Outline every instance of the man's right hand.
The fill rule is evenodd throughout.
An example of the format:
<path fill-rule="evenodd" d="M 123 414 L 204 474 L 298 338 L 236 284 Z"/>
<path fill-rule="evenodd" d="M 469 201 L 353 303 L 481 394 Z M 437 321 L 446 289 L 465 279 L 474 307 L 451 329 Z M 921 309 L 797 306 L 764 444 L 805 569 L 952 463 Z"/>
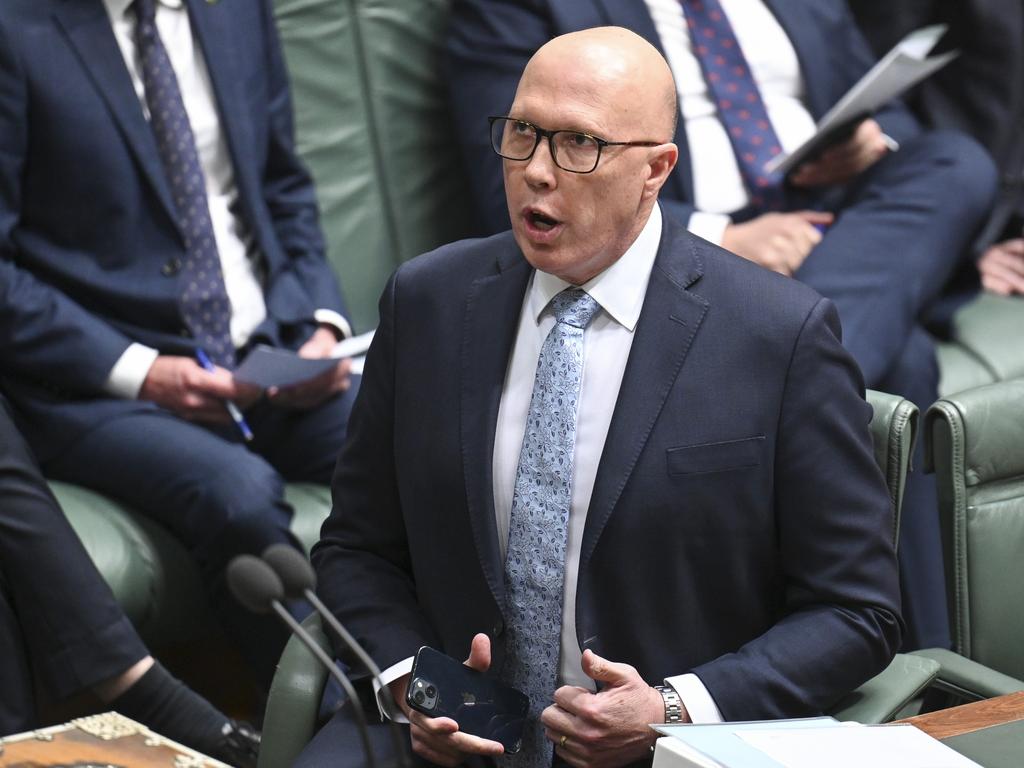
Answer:
<path fill-rule="evenodd" d="M 432 718 L 410 707 L 406 701 L 406 691 L 412 675 L 408 674 L 391 682 L 389 687 L 396 702 L 410 722 L 410 736 L 413 751 L 419 756 L 437 765 L 453 767 L 462 764 L 469 755 L 497 756 L 505 752 L 501 743 L 460 732 L 458 724 L 452 719 L 445 717 Z M 489 636 L 477 633 L 473 638 L 469 658 L 464 662 L 467 666 L 482 672 L 489 668 L 491 659 Z"/>
<path fill-rule="evenodd" d="M 236 383 L 230 371 L 219 367 L 209 373 L 190 357 L 159 355 L 150 368 L 139 392 L 139 398 L 152 401 L 188 420 L 221 423 L 229 422 L 229 416 L 225 408 L 225 400 L 233 400 L 241 409 L 246 407 L 260 397 L 260 390 L 256 387 Z"/>
<path fill-rule="evenodd" d="M 814 225 L 830 226 L 834 219 L 833 213 L 804 210 L 790 213 L 768 213 L 746 222 L 727 226 L 723 235 L 722 246 L 740 256 L 786 276 L 792 276 L 816 245 L 821 242 L 823 235 Z"/>

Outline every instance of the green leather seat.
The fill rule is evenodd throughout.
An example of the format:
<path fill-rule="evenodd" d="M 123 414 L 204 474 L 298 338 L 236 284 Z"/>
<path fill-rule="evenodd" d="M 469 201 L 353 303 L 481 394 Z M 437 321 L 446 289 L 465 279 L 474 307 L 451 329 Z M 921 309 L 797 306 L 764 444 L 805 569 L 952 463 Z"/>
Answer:
<path fill-rule="evenodd" d="M 1020 596 L 1024 586 L 1024 379 L 980 387 L 942 398 L 928 410 L 926 421 L 926 460 L 935 471 L 939 490 L 939 506 L 954 648 L 960 655 L 1011 676 L 1024 679 L 1024 611 Z M 966 669 L 959 684 L 964 688 L 972 682 Z M 948 652 L 943 666 L 959 662 Z M 1020 690 L 1024 685 L 1013 680 L 1014 690 Z"/>
<path fill-rule="evenodd" d="M 102 495 L 75 485 L 53 481 L 50 486 L 71 524 L 125 612 L 149 647 L 156 651 L 174 646 L 193 644 L 217 631 L 215 621 L 209 608 L 198 569 L 187 552 L 169 532 L 137 511 Z M 286 486 L 285 496 L 295 511 L 290 528 L 308 552 L 319 536 L 319 528 L 330 510 L 330 490 L 325 486 L 295 482 Z"/>
<path fill-rule="evenodd" d="M 940 369 L 940 394 L 947 395 L 990 383 L 1024 377 L 1024 344 L 1020 344 L 1020 329 L 1024 327 L 1024 297 L 1014 296 L 1006 297 L 985 293 L 970 302 L 954 316 L 951 340 L 937 346 Z"/>
<path fill-rule="evenodd" d="M 440 67 L 449 0 L 274 0 L 275 11 L 292 84 L 299 150 L 316 180 L 330 260 L 337 270 L 356 328 L 364 330 L 377 326 L 377 301 L 389 274 L 404 260 L 471 233 L 467 218 L 470 208 L 448 112 L 445 86 Z"/>

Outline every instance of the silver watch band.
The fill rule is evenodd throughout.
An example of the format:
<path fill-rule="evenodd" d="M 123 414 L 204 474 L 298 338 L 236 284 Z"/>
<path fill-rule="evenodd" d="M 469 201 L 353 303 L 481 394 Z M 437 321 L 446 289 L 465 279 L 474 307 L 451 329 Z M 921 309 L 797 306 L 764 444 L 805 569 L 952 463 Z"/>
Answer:
<path fill-rule="evenodd" d="M 664 717 L 665 724 L 679 723 L 683 721 L 683 709 L 682 702 L 677 692 L 673 687 L 664 685 L 653 686 L 659 692 L 663 699 L 665 712 Z"/>

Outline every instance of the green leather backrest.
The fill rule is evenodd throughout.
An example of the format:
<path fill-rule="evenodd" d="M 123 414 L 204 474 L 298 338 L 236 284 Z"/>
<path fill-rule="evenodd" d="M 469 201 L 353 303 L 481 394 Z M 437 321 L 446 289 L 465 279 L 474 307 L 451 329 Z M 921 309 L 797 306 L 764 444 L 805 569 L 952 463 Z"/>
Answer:
<path fill-rule="evenodd" d="M 293 765 L 299 754 L 315 733 L 320 702 L 328 674 L 323 666 L 294 634 L 288 641 L 273 679 L 265 712 L 258 768 L 286 768 Z M 318 614 L 314 612 L 301 623 L 319 646 L 329 654 L 334 655 Z"/>
<path fill-rule="evenodd" d="M 1024 322 L 1024 299 L 1018 296 L 1005 297 L 983 292 L 955 314 L 951 331 L 952 341 L 939 345 L 938 351 L 941 371 L 940 392 L 943 396 L 963 391 L 984 384 L 1024 377 L 1024 344 L 1020 344 L 1020 331 Z"/>
<path fill-rule="evenodd" d="M 980 387 L 940 399 L 928 411 L 925 421 L 927 460 L 936 473 L 954 647 L 959 653 L 1013 677 L 1024 677 L 1024 533 L 1024 380 L 1014 380 Z"/>
<path fill-rule="evenodd" d="M 918 409 L 913 403 L 899 396 L 873 390 L 867 390 L 865 396 L 873 411 L 870 427 L 876 461 L 886 480 L 893 507 L 893 540 L 898 544 L 899 523 L 906 480 L 917 435 Z"/>
<path fill-rule="evenodd" d="M 450 130 L 446 88 L 441 75 L 441 57 L 449 0 L 273 0 L 293 90 L 298 147 L 316 182 L 329 258 L 340 278 L 355 326 L 362 331 L 377 325 L 376 303 L 388 275 L 404 260 L 467 234 L 466 192 L 460 158 Z"/>

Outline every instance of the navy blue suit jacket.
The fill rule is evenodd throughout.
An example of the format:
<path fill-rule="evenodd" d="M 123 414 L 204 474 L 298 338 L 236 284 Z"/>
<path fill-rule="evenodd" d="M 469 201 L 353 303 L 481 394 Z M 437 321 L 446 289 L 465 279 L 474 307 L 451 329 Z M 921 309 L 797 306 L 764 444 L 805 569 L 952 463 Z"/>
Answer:
<path fill-rule="evenodd" d="M 448 39 L 448 76 L 455 119 L 481 219 L 487 231 L 497 232 L 508 228 L 500 161 L 490 149 L 486 117 L 507 114 L 523 69 L 535 50 L 555 36 L 596 26 L 615 25 L 631 29 L 664 53 L 652 19 L 641 0 L 454 0 Z M 795 48 L 806 88 L 805 105 L 817 121 L 874 64 L 874 58 L 849 13 L 844 0 L 765 0 Z M 684 123 L 681 118 L 674 141 L 680 150 L 679 162 L 661 193 L 663 207 L 685 225 L 693 211 L 693 184 Z M 920 132 L 916 121 L 900 104 L 893 104 L 875 116 L 887 133 L 901 143 Z"/>
<path fill-rule="evenodd" d="M 899 600 L 888 494 L 872 454 L 859 371 L 840 343 L 838 321 L 832 304 L 798 282 L 781 278 L 695 237 L 668 217 L 602 456 L 583 535 L 576 608 L 578 642 L 608 658 L 633 664 L 649 683 L 692 670 L 700 676 L 727 719 L 784 717 L 821 711 L 886 665 L 900 642 Z M 531 269 L 508 232 L 487 239 L 455 243 L 406 263 L 393 275 L 380 301 L 380 321 L 334 479 L 334 508 L 313 554 L 323 597 L 384 669 L 428 644 L 464 659 L 474 632 L 488 632 L 494 642 L 494 669 L 502 665 L 505 599 L 492 492 L 492 456 L 501 390 Z"/>
<path fill-rule="evenodd" d="M 178 270 L 186 251 L 151 130 L 145 118 L 101 0 L 9 0 L 0 19 L 0 356 L 3 386 L 17 406 L 23 427 L 43 459 L 93 424 L 154 405 L 106 398 L 101 389 L 116 361 L 133 340 L 172 354 L 192 354 L 193 340 L 182 336 L 183 324 L 177 308 Z M 261 0 L 186 1 L 196 39 L 206 59 L 237 182 L 239 212 L 261 254 L 268 316 L 252 340 L 296 348 L 314 329 L 313 312 L 320 307 L 345 312 L 337 284 L 325 258 L 313 186 L 294 151 L 290 94 L 269 2 Z"/>

